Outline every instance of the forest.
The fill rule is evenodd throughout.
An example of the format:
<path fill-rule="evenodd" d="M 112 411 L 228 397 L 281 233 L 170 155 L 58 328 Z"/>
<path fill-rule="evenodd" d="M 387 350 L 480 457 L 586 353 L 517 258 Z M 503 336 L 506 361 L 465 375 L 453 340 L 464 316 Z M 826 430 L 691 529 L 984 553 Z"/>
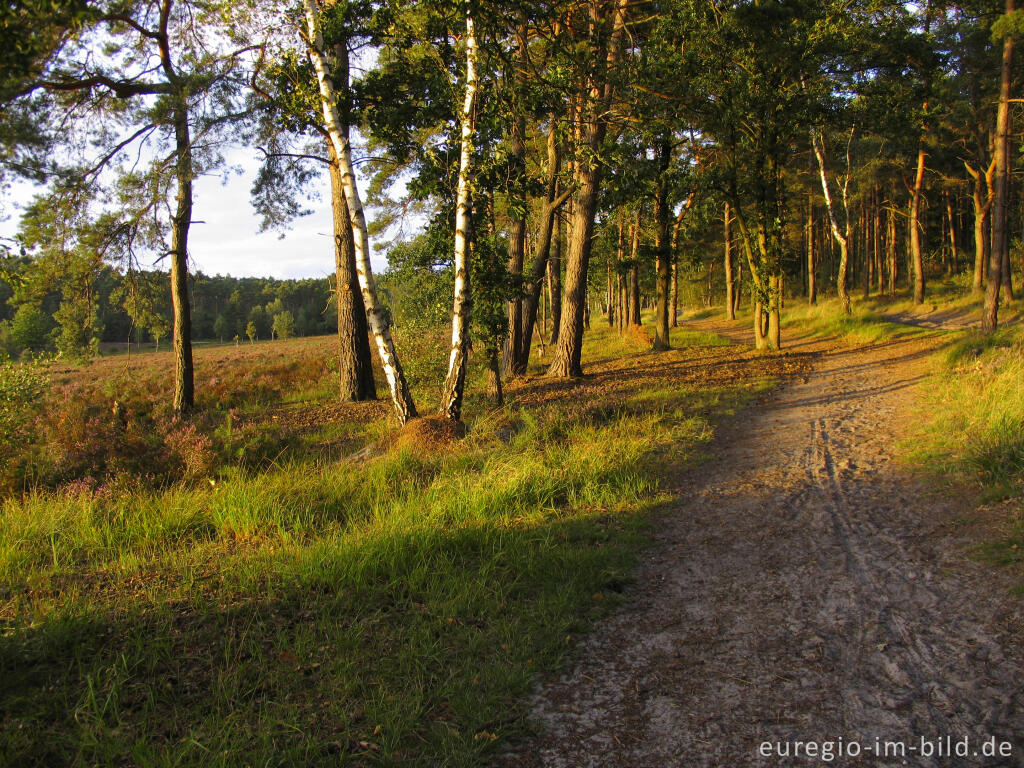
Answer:
<path fill-rule="evenodd" d="M 852 766 L 867 747 L 931 759 L 938 738 L 1005 766 L 1024 755 L 1022 584 L 1024 573 L 1024 181 L 1020 169 L 1020 55 L 1013 51 L 1024 17 L 1014 4 L 936 0 L 547 0 L 538 3 L 414 0 L 14 0 L 0 10 L 0 208 L 18 227 L 0 245 L 0 765 L 788 765 L 793 742 Z M 231 177 L 241 164 L 256 169 L 248 196 L 214 201 L 272 233 L 308 230 L 317 200 L 331 205 L 319 277 L 283 280 L 254 258 L 251 275 L 204 275 L 193 238 L 211 198 L 195 193 L 199 179 Z"/>
<path fill-rule="evenodd" d="M 593 300 L 612 321 L 639 324 L 641 303 L 655 304 L 655 345 L 665 348 L 678 305 L 678 273 L 704 265 L 713 284 L 712 239 L 727 244 L 721 272 L 729 304 L 750 290 L 757 348 L 780 348 L 779 311 L 786 295 L 834 289 L 845 308 L 855 285 L 868 294 L 912 283 L 915 303 L 922 304 L 932 275 L 969 273 L 972 289 L 986 293 L 985 326 L 996 328 L 999 292 L 1012 298 L 1010 131 L 1014 8 L 806 3 L 709 4 L 413 8 L 362 2 L 291 10 L 181 5 L 17 4 L 6 13 L 4 173 L 50 184 L 24 211 L 18 240 L 24 266 L 6 271 L 26 326 L 34 309 L 50 315 L 70 349 L 103 337 L 97 276 L 110 267 L 131 278 L 146 254 L 169 259 L 170 300 L 145 279 L 121 281 L 122 312 L 148 333 L 169 323 L 175 350 L 174 409 L 183 413 L 194 405 L 191 338 L 245 337 L 234 308 L 190 306 L 187 242 L 194 214 L 191 179 L 225 164 L 226 147 L 243 139 L 263 161 L 251 198 L 269 228 L 301 223 L 304 192 L 326 169 L 335 211 L 335 289 L 339 334 L 354 338 L 370 327 L 401 423 L 415 413 L 370 268 L 371 234 L 415 215 L 424 227 L 413 253 L 421 272 L 451 268 L 454 303 L 446 411 L 457 421 L 470 335 L 478 338 L 496 386 L 502 372 L 525 370 L 544 276 L 552 274 L 547 294 L 560 330 L 550 375 L 579 376 L 582 329 Z M 361 344 L 342 344 L 353 359 L 340 362 L 350 390 L 370 359 Z M 310 299 L 289 313 L 301 332 L 326 330 Z M 60 284 L 61 300 L 49 313 L 38 307 Z M 356 138 L 365 188 L 358 186 L 352 138 Z"/>

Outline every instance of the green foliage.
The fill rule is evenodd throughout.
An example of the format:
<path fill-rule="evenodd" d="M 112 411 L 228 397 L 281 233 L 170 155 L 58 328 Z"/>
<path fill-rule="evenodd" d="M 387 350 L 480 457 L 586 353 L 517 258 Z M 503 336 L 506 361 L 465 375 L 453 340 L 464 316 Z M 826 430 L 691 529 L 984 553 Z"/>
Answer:
<path fill-rule="evenodd" d="M 232 326 L 223 313 L 218 315 L 214 323 L 214 332 L 218 339 L 222 341 L 230 336 L 232 332 Z"/>
<path fill-rule="evenodd" d="M 64 358 L 76 360 L 86 360 L 98 354 L 102 328 L 98 308 L 94 303 L 80 297 L 63 300 L 54 315 L 54 319 L 58 324 L 55 336 L 55 344 L 58 354 Z"/>
<path fill-rule="evenodd" d="M 18 458 L 37 437 L 32 428 L 32 422 L 37 414 L 49 384 L 49 377 L 43 364 L 38 362 L 20 364 L 7 361 L 0 361 L 0 483 L 7 485 L 17 470 Z"/>
<path fill-rule="evenodd" d="M 452 233 L 433 226 L 425 233 L 409 241 L 397 244 L 388 253 L 388 270 L 381 276 L 380 283 L 382 296 L 398 329 L 422 330 L 446 325 L 450 320 L 454 297 L 454 275 L 451 264 L 454 246 Z"/>
<path fill-rule="evenodd" d="M 472 277 L 471 281 L 473 293 L 472 320 L 478 336 L 483 342 L 483 350 L 491 354 L 497 354 L 508 331 L 508 301 L 521 294 L 522 288 L 518 280 L 512 280 L 507 268 L 507 251 L 503 242 L 493 237 L 482 237 L 475 240 L 472 252 Z"/>
<path fill-rule="evenodd" d="M 249 321 L 246 326 L 245 331 L 246 336 L 252 344 L 258 337 L 258 330 L 256 325 L 253 321 Z"/>
<path fill-rule="evenodd" d="M 1024 34 L 1024 10 L 1016 10 L 1011 13 L 1001 15 L 992 23 L 991 34 L 992 41 L 1001 43 L 1004 38 L 1008 36 L 1020 40 Z"/>
<path fill-rule="evenodd" d="M 31 304 L 22 304 L 18 308 L 10 325 L 10 333 L 12 341 L 20 348 L 36 352 L 49 348 L 51 344 L 51 332 L 54 326 L 53 322 L 38 307 Z"/>
<path fill-rule="evenodd" d="M 273 322 L 273 330 L 278 339 L 287 339 L 293 337 L 295 330 L 295 321 L 292 315 L 288 310 L 283 310 L 274 315 Z"/>

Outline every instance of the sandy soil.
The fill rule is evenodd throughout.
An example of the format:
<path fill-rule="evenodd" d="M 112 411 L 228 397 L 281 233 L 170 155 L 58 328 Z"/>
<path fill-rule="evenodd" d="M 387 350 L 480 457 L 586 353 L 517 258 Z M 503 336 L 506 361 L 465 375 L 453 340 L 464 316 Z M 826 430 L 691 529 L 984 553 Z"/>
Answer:
<path fill-rule="evenodd" d="M 937 340 L 897 340 L 861 350 L 790 338 L 789 348 L 822 350 L 813 372 L 784 386 L 721 429 L 708 462 L 677 474 L 680 502 L 655 525 L 656 541 L 644 556 L 622 606 L 583 641 L 561 676 L 540 683 L 531 703 L 536 735 L 495 761 L 506 766 L 715 766 L 838 765 L 847 766 L 1024 766 L 1024 622 L 1020 600 L 1009 596 L 1003 577 L 966 558 L 963 528 L 955 522 L 972 504 L 968 493 L 937 492 L 895 461 L 893 440 L 906 433 L 916 386 L 926 379 L 925 357 Z M 761 743 L 830 742 L 837 753 L 839 739 L 862 747 L 858 757 L 761 756 Z M 921 740 L 948 736 L 954 745 L 967 736 L 970 752 L 981 752 L 990 738 L 1010 743 L 1011 756 L 926 756 Z M 748 333 L 706 320 L 695 325 L 745 338 Z M 905 745 L 905 757 L 882 756 L 887 741 Z"/>

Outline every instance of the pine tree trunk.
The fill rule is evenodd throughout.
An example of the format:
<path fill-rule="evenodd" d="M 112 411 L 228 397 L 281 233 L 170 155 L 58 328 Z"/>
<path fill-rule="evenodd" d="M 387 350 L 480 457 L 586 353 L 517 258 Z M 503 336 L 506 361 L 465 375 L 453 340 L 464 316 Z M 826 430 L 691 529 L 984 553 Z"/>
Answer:
<path fill-rule="evenodd" d="M 806 227 L 807 237 L 807 271 L 808 303 L 815 306 L 817 297 L 816 272 L 815 235 L 813 212 L 813 197 L 810 193 L 808 196 L 808 215 Z"/>
<path fill-rule="evenodd" d="M 916 170 L 910 205 L 910 214 L 908 224 L 910 239 L 911 260 L 913 271 L 913 302 L 918 305 L 923 304 L 925 292 L 925 278 L 921 237 L 920 208 L 923 188 L 926 154 L 923 136 L 918 151 Z M 925 111 L 929 107 L 926 102 Z"/>
<path fill-rule="evenodd" d="M 993 232 L 991 253 L 989 258 L 985 297 L 982 319 L 982 333 L 993 334 L 998 324 L 998 309 L 1000 289 L 1005 268 L 1008 277 L 1009 256 L 1008 218 L 1009 172 L 1010 165 L 1009 150 L 1010 117 L 1009 112 L 1009 92 L 1012 79 L 1013 37 L 1009 34 L 1004 37 L 999 101 L 996 120 L 994 161 L 995 165 L 995 179 L 993 211 Z M 1014 0 L 1006 0 L 1006 15 L 1014 14 Z"/>
<path fill-rule="evenodd" d="M 174 106 L 174 121 L 176 148 L 176 163 L 175 172 L 178 189 L 175 214 L 172 220 L 171 267 L 170 274 L 172 295 L 173 327 L 172 346 L 175 364 L 173 407 L 174 413 L 187 414 L 194 406 L 194 377 L 191 338 L 191 317 L 188 293 L 188 238 L 191 221 L 193 198 L 192 182 L 193 174 L 191 144 L 187 109 L 183 102 Z"/>
<path fill-rule="evenodd" d="M 777 274 L 770 277 L 770 300 L 768 310 L 767 348 L 774 350 L 781 350 L 781 313 L 782 291 L 782 274 Z"/>
<path fill-rule="evenodd" d="M 861 260 L 863 271 L 861 275 L 865 300 L 870 297 L 872 284 L 872 267 L 870 243 L 871 241 L 871 225 L 866 200 L 862 202 L 861 220 L 863 228 L 863 254 Z"/>
<path fill-rule="evenodd" d="M 995 196 L 994 189 L 994 176 L 996 168 L 995 157 L 983 171 L 980 165 L 976 170 L 965 161 L 964 166 L 974 182 L 972 197 L 974 212 L 974 228 L 975 254 L 973 280 L 972 285 L 975 292 L 983 293 L 990 249 L 990 215 Z"/>
<path fill-rule="evenodd" d="M 630 314 L 629 321 L 630 325 L 638 326 L 642 324 L 642 319 L 640 303 L 639 276 L 640 232 L 640 211 L 638 208 L 631 232 L 631 265 L 629 275 L 629 294 Z"/>
<path fill-rule="evenodd" d="M 328 140 L 328 149 L 331 163 L 329 167 L 335 244 L 336 282 L 335 299 L 336 303 L 339 364 L 339 395 L 342 400 L 357 402 L 376 399 L 376 388 L 373 373 L 365 308 L 356 273 L 355 254 L 351 223 L 335 152 L 332 145 Z"/>
<path fill-rule="evenodd" d="M 734 303 L 735 313 L 740 310 L 742 294 L 742 286 L 743 264 L 742 259 L 736 259 L 736 277 Z"/>
<path fill-rule="evenodd" d="M 625 238 L 622 211 L 620 207 L 618 214 L 616 261 L 617 262 L 616 273 L 617 317 L 617 328 L 620 336 L 624 329 L 628 306 L 623 265 L 624 257 L 624 244 Z"/>
<path fill-rule="evenodd" d="M 557 142 L 556 124 L 558 120 L 552 114 L 549 128 L 547 152 L 547 195 L 540 219 L 540 231 L 537 236 L 532 267 L 526 286 L 526 293 L 523 308 L 519 348 L 511 347 L 511 372 L 515 375 L 525 374 L 528 366 L 542 283 L 546 273 L 553 240 L 557 234 L 558 259 L 561 263 L 562 242 L 561 225 L 558 212 L 569 196 L 568 192 L 558 193 L 558 176 L 560 168 L 560 154 Z M 555 318 L 554 325 L 560 321 Z"/>
<path fill-rule="evenodd" d="M 308 51 L 316 72 L 326 127 L 338 158 L 340 173 L 351 220 L 357 275 L 370 329 L 374 336 L 382 366 L 388 382 L 398 421 L 402 425 L 418 415 L 406 382 L 393 342 L 385 311 L 378 301 L 375 283 L 370 261 L 369 239 L 365 216 L 355 181 L 347 124 L 341 120 L 337 109 L 338 97 L 332 74 L 332 65 L 340 65 L 335 77 L 344 78 L 343 87 L 347 89 L 347 56 L 343 56 L 335 63 L 325 49 L 318 19 L 319 10 L 315 0 L 303 0 L 306 23 Z"/>
<path fill-rule="evenodd" d="M 735 320 L 735 286 L 733 272 L 731 220 L 731 212 L 730 203 L 726 201 L 724 207 L 723 225 L 724 237 L 724 270 L 726 285 L 726 313 L 728 321 Z"/>
<path fill-rule="evenodd" d="M 615 323 L 614 298 L 613 293 L 614 288 L 613 283 L 611 258 L 609 257 L 606 262 L 606 314 L 609 327 L 614 327 Z"/>
<path fill-rule="evenodd" d="M 882 200 L 880 190 L 876 184 L 874 195 L 874 216 L 872 250 L 877 293 L 881 294 L 883 290 L 882 242 Z"/>
<path fill-rule="evenodd" d="M 566 264 L 559 339 L 547 375 L 555 377 L 582 376 L 581 355 L 587 278 L 602 167 L 597 159 L 606 129 L 607 112 L 612 90 L 606 75 L 617 63 L 625 24 L 625 13 L 630 0 L 617 0 L 612 23 L 612 32 L 604 53 L 599 44 L 594 52 L 604 65 L 601 70 L 587 75 L 582 107 L 579 111 L 579 147 L 583 151 L 575 164 L 576 199 L 573 207 Z M 603 15 L 598 3 L 591 1 L 591 15 L 599 23 Z"/>
<path fill-rule="evenodd" d="M 470 340 L 469 332 L 471 295 L 469 245 L 470 209 L 470 179 L 475 127 L 474 120 L 477 89 L 477 76 L 476 71 L 477 49 L 473 17 L 466 13 L 466 76 L 464 102 L 460 120 L 461 126 L 461 147 L 456 196 L 454 244 L 454 258 L 455 280 L 451 343 L 448 371 L 443 388 L 440 413 L 451 421 L 460 421 Z"/>
<path fill-rule="evenodd" d="M 888 288 L 888 292 L 891 298 L 895 297 L 895 292 L 897 272 L 897 262 L 896 247 L 897 237 L 896 214 L 896 205 L 895 200 L 890 200 L 888 206 L 886 250 Z"/>
<path fill-rule="evenodd" d="M 508 273 L 513 276 L 522 276 L 525 261 L 527 204 L 525 178 L 526 170 L 526 146 L 525 142 L 526 126 L 525 117 L 520 113 L 511 122 L 510 151 L 509 155 L 510 163 L 511 186 L 509 212 L 510 221 Z M 518 351 L 529 345 L 528 339 L 524 341 L 523 298 L 518 296 L 509 302 L 509 349 Z M 518 49 L 515 76 L 517 87 L 522 86 L 526 71 L 527 35 L 525 28 L 521 26 L 517 29 Z M 513 360 L 513 372 L 525 371 L 525 364 L 516 365 L 522 361 Z"/>
<path fill-rule="evenodd" d="M 550 344 L 554 346 L 559 338 L 562 291 L 562 283 L 561 279 L 562 263 L 561 253 L 562 243 L 560 231 L 556 237 L 553 232 L 554 241 L 549 264 L 550 286 L 550 314 L 552 321 Z"/>
<path fill-rule="evenodd" d="M 655 203 L 655 217 L 657 229 L 656 252 L 657 299 L 654 350 L 670 350 L 669 320 L 671 255 L 670 236 L 672 221 L 668 200 L 668 186 L 667 175 L 671 159 L 671 146 L 667 138 L 661 141 L 658 151 L 659 157 L 659 183 Z"/>

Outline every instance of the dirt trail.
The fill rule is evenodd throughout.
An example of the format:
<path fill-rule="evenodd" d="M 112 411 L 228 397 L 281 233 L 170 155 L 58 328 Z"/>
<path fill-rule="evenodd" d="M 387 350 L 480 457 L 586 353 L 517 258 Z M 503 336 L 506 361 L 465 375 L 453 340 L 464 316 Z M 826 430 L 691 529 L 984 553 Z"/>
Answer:
<path fill-rule="evenodd" d="M 981 320 L 979 310 L 965 307 L 940 309 L 933 305 L 924 305 L 911 310 L 881 315 L 883 319 L 892 322 L 924 328 L 955 330 L 970 330 L 979 328 Z M 1005 309 L 1000 312 L 999 322 L 1000 326 L 1019 324 L 1024 317 L 1024 313 L 1019 312 L 1013 313 Z"/>
<path fill-rule="evenodd" d="M 678 477 L 680 503 L 656 524 L 656 543 L 644 556 L 623 606 L 582 642 L 567 670 L 538 689 L 531 706 L 539 734 L 498 761 L 501 765 L 582 767 L 839 765 L 846 766 L 1024 766 L 1024 624 L 1019 601 L 1009 597 L 998 575 L 966 559 L 953 522 L 968 501 L 934 493 L 893 461 L 893 440 L 905 432 L 909 397 L 925 375 L 925 357 L 937 340 L 910 339 L 854 350 L 824 350 L 810 376 L 787 385 L 721 429 L 710 461 Z M 761 742 L 838 742 L 860 744 L 862 755 L 831 760 L 758 755 Z M 1012 744 L 1011 757 L 929 757 L 921 753 L 921 738 L 969 738 L 972 753 L 992 737 Z M 906 744 L 905 757 L 875 756 L 886 741 Z M 734 336 L 740 331 L 707 320 L 692 325 Z M 790 339 L 790 347 L 809 349 L 822 343 Z"/>

